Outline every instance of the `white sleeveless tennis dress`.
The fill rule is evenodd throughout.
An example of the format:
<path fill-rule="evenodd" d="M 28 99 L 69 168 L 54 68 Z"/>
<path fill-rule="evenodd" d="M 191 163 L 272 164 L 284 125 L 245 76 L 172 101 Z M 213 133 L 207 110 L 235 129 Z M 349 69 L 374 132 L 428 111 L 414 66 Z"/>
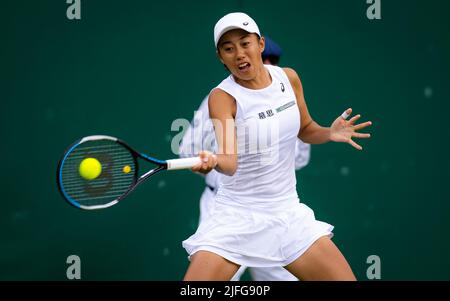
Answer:
<path fill-rule="evenodd" d="M 333 226 L 315 219 L 313 211 L 299 201 L 296 189 L 295 164 L 295 145 L 300 125 L 300 116 L 295 95 L 287 76 L 280 67 L 265 65 L 271 76 L 272 82 L 268 87 L 256 90 L 246 88 L 236 83 L 232 75 L 226 78 L 218 87 L 236 99 L 237 109 L 235 118 L 238 148 L 238 168 L 233 176 L 223 175 L 216 195 L 213 209 L 209 218 L 201 221 L 196 233 L 183 242 L 183 246 L 190 256 L 200 250 L 211 251 L 237 264 L 252 267 L 286 266 L 300 256 L 319 238 L 326 235 L 332 236 Z"/>

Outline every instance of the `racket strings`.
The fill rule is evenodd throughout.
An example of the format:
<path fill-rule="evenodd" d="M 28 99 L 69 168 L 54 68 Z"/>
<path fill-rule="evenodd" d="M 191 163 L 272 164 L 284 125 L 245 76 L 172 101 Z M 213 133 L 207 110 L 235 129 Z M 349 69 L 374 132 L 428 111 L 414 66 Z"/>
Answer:
<path fill-rule="evenodd" d="M 124 146 L 112 140 L 89 140 L 75 147 L 71 152 L 67 154 L 61 168 L 60 175 L 61 188 L 70 199 L 80 205 L 88 207 L 92 206 L 105 205 L 114 201 L 126 192 L 135 181 L 136 177 L 136 167 L 135 160 L 131 152 Z M 80 165 L 85 158 L 94 158 L 101 164 L 101 172 L 96 178 L 89 180 L 82 177 L 79 171 Z"/>

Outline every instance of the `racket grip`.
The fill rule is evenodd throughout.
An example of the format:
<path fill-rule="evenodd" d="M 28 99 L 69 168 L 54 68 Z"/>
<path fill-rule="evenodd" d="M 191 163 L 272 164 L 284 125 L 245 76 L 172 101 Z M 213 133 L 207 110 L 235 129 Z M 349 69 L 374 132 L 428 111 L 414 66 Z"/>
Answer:
<path fill-rule="evenodd" d="M 191 157 L 189 158 L 175 159 L 167 160 L 167 170 L 187 169 L 189 169 L 201 162 L 201 161 L 200 157 Z"/>

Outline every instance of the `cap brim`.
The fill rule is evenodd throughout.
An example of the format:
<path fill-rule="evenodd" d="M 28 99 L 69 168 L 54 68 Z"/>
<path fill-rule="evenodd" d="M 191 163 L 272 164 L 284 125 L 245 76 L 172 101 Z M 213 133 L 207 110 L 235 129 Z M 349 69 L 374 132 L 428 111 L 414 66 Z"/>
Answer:
<path fill-rule="evenodd" d="M 220 31 L 219 35 L 218 35 L 219 37 L 216 43 L 216 47 L 218 47 L 219 42 L 222 36 L 226 33 L 231 30 L 237 29 L 241 29 L 249 33 L 251 33 L 245 29 L 245 28 L 237 26 L 233 25 L 235 26 L 230 26 L 226 27 Z"/>

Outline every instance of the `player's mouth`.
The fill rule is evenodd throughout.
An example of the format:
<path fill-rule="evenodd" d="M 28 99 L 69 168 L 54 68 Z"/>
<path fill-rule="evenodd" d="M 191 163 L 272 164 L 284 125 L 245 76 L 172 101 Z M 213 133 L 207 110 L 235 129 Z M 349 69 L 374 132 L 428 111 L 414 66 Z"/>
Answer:
<path fill-rule="evenodd" d="M 238 65 L 238 67 L 239 71 L 243 72 L 247 72 L 251 66 L 251 64 L 247 62 L 243 63 L 242 63 Z"/>

